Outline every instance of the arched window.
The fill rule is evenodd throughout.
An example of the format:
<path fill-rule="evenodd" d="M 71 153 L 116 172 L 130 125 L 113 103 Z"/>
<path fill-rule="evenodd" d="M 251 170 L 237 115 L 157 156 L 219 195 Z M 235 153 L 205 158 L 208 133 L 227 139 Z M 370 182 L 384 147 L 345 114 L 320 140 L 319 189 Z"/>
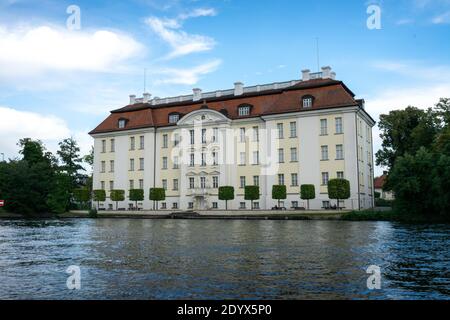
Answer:
<path fill-rule="evenodd" d="M 252 105 L 247 104 L 243 104 L 238 107 L 238 115 L 241 117 L 250 116 L 252 107 Z"/>
<path fill-rule="evenodd" d="M 169 123 L 172 124 L 177 123 L 180 119 L 180 114 L 178 113 L 171 113 L 173 114 L 169 114 Z"/>
<path fill-rule="evenodd" d="M 307 95 L 302 97 L 302 104 L 303 108 L 312 108 L 314 103 L 314 97 L 310 95 Z"/>

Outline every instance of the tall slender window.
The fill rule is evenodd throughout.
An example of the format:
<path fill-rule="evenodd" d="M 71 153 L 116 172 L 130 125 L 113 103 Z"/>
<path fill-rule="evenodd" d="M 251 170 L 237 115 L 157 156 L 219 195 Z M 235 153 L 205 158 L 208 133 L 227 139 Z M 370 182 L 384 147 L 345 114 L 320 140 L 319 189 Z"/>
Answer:
<path fill-rule="evenodd" d="M 241 152 L 240 155 L 240 165 L 242 166 L 246 165 L 246 154 L 245 152 Z"/>
<path fill-rule="evenodd" d="M 129 190 L 133 190 L 134 188 L 134 180 L 130 180 L 129 183 Z"/>
<path fill-rule="evenodd" d="M 196 154 L 192 153 L 190 155 L 190 167 L 194 167 L 195 165 L 195 155 Z"/>
<path fill-rule="evenodd" d="M 253 185 L 255 186 L 259 186 L 260 182 L 260 177 L 258 176 L 253 176 Z"/>
<path fill-rule="evenodd" d="M 144 136 L 140 136 L 140 150 L 143 150 L 145 146 L 145 138 Z"/>
<path fill-rule="evenodd" d="M 194 189 L 195 187 L 195 178 L 191 177 L 189 179 L 189 189 Z"/>
<path fill-rule="evenodd" d="M 336 134 L 342 134 L 343 132 L 343 126 L 342 119 L 343 118 L 339 117 L 335 119 L 336 125 Z"/>
<path fill-rule="evenodd" d="M 284 163 L 284 149 L 278 149 L 278 162 L 280 163 Z"/>
<path fill-rule="evenodd" d="M 174 164 L 173 168 L 175 169 L 179 169 L 179 158 L 178 156 L 174 156 L 173 162 Z"/>
<path fill-rule="evenodd" d="M 165 134 L 163 136 L 163 148 L 168 148 L 168 136 L 169 135 Z"/>
<path fill-rule="evenodd" d="M 215 189 L 219 188 L 219 177 L 217 176 L 213 176 L 213 188 Z"/>
<path fill-rule="evenodd" d="M 291 186 L 296 187 L 298 186 L 298 175 L 297 173 L 293 173 L 292 175 L 291 173 Z"/>
<path fill-rule="evenodd" d="M 106 162 L 105 161 L 101 161 L 101 173 L 105 173 L 106 169 Z"/>
<path fill-rule="evenodd" d="M 130 137 L 130 150 L 133 150 L 131 151 L 135 150 L 135 137 Z"/>
<path fill-rule="evenodd" d="M 213 158 L 213 165 L 216 166 L 218 165 L 218 152 L 214 151 L 212 154 Z"/>
<path fill-rule="evenodd" d="M 114 153 L 115 151 L 115 139 L 111 139 L 110 142 L 110 147 L 111 153 Z"/>
<path fill-rule="evenodd" d="M 143 190 L 144 188 L 144 181 L 145 180 L 141 179 L 139 181 L 139 189 Z"/>
<path fill-rule="evenodd" d="M 278 184 L 281 185 L 285 185 L 285 179 L 284 174 L 278 174 Z"/>
<path fill-rule="evenodd" d="M 168 159 L 167 157 L 163 157 L 162 162 L 162 168 L 163 170 L 167 170 L 168 168 Z"/>
<path fill-rule="evenodd" d="M 135 169 L 135 164 L 134 159 L 130 159 L 130 171 L 134 171 Z"/>
<path fill-rule="evenodd" d="M 213 132 L 212 141 L 213 143 L 218 142 L 219 130 L 218 128 L 213 128 Z"/>
<path fill-rule="evenodd" d="M 162 181 L 162 188 L 165 190 L 169 189 L 167 187 L 167 181 L 168 180 L 164 179 Z"/>
<path fill-rule="evenodd" d="M 190 130 L 190 144 L 193 145 L 195 144 L 195 132 L 194 130 Z"/>
<path fill-rule="evenodd" d="M 200 188 L 202 189 L 206 189 L 206 177 L 200 177 Z"/>
<path fill-rule="evenodd" d="M 202 153 L 201 156 L 201 166 L 205 167 L 207 165 L 206 158 L 206 153 Z"/>
<path fill-rule="evenodd" d="M 243 143 L 245 142 L 245 136 L 246 132 L 245 128 L 241 128 L 240 131 L 240 142 Z"/>
<path fill-rule="evenodd" d="M 254 151 L 253 154 L 253 165 L 259 165 L 260 161 L 259 163 L 259 151 Z"/>
<path fill-rule="evenodd" d="M 243 188 L 241 189 L 245 188 L 246 184 L 246 178 L 245 176 L 241 176 L 240 179 L 240 188 Z"/>
<path fill-rule="evenodd" d="M 254 127 L 253 128 L 253 141 L 255 142 L 259 142 L 259 128 L 260 127 L 256 126 Z"/>
<path fill-rule="evenodd" d="M 115 169 L 115 162 L 114 160 L 110 160 L 110 172 L 113 173 L 114 173 Z"/>
<path fill-rule="evenodd" d="M 284 137 L 284 128 L 283 123 L 278 123 L 277 126 L 278 135 L 278 139 L 283 139 Z"/>
<path fill-rule="evenodd" d="M 297 162 L 298 160 L 298 155 L 297 148 L 291 148 L 291 162 Z"/>
<path fill-rule="evenodd" d="M 109 181 L 109 190 L 114 190 L 114 181 Z"/>
<path fill-rule="evenodd" d="M 327 172 L 323 172 L 322 175 L 322 185 L 326 186 L 327 184 L 328 186 L 329 177 L 329 173 Z"/>
<path fill-rule="evenodd" d="M 328 146 L 322 146 L 321 149 L 321 160 L 324 161 L 329 160 L 328 153 Z"/>
<path fill-rule="evenodd" d="M 321 128 L 321 135 L 326 135 L 328 134 L 327 119 L 322 119 L 320 120 Z"/>
<path fill-rule="evenodd" d="M 336 159 L 339 160 L 343 160 L 344 158 L 343 146 L 341 143 L 340 145 L 336 145 Z"/>
<path fill-rule="evenodd" d="M 206 129 L 202 129 L 202 137 L 201 135 L 202 139 L 202 144 L 206 144 L 207 143 L 207 139 L 206 135 L 207 131 Z"/>
<path fill-rule="evenodd" d="M 297 123 L 295 122 L 290 122 L 290 138 L 296 138 L 297 136 Z"/>
<path fill-rule="evenodd" d="M 139 161 L 139 170 L 142 171 L 144 170 L 144 166 L 145 162 L 144 163 L 144 158 L 140 158 Z"/>
<path fill-rule="evenodd" d="M 102 140 L 102 153 L 106 153 L 106 140 Z"/>
<path fill-rule="evenodd" d="M 173 189 L 174 191 L 178 191 L 179 189 L 179 180 L 177 179 L 173 179 Z"/>

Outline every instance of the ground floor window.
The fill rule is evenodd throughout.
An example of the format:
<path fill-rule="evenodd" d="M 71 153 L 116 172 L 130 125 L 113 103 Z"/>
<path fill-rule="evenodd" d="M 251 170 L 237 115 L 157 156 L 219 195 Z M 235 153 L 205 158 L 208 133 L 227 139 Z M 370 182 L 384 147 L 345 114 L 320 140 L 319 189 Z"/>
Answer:
<path fill-rule="evenodd" d="M 299 207 L 298 202 L 299 201 L 292 201 L 292 208 L 298 208 Z"/>
<path fill-rule="evenodd" d="M 178 209 L 178 203 L 176 202 L 174 203 L 173 204 L 173 209 Z"/>
<path fill-rule="evenodd" d="M 111 204 L 108 205 L 108 210 L 113 210 L 113 205 Z"/>
<path fill-rule="evenodd" d="M 330 201 L 323 201 L 322 204 L 322 208 L 327 209 L 331 208 L 330 207 Z"/>
<path fill-rule="evenodd" d="M 218 203 L 217 202 L 214 202 L 212 203 L 213 209 L 218 209 Z"/>
<path fill-rule="evenodd" d="M 188 204 L 188 208 L 191 209 L 195 208 L 194 207 L 194 203 L 193 202 L 189 202 Z"/>
<path fill-rule="evenodd" d="M 246 209 L 246 203 L 244 202 L 240 202 L 240 209 Z"/>
<path fill-rule="evenodd" d="M 167 203 L 163 202 L 162 204 L 161 202 L 161 209 L 165 210 L 166 208 L 167 210 Z"/>
<path fill-rule="evenodd" d="M 254 202 L 253 205 L 253 209 L 257 210 L 260 209 L 260 205 L 259 202 Z"/>

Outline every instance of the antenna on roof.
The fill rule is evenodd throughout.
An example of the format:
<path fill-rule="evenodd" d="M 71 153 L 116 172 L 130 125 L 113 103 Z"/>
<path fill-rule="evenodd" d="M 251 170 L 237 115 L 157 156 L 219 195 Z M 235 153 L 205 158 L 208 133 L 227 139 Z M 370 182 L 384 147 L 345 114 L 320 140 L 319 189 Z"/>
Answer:
<path fill-rule="evenodd" d="M 320 72 L 320 59 L 319 42 L 319 37 L 316 37 L 316 46 L 317 62 L 317 72 Z"/>

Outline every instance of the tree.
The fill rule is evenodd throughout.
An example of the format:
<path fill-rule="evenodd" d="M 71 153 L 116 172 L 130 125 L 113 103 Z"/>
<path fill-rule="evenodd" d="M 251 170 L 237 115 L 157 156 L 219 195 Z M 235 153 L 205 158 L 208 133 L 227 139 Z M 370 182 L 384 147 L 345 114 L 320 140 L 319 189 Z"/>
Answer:
<path fill-rule="evenodd" d="M 159 209 L 158 204 L 159 201 L 164 201 L 166 198 L 165 189 L 163 188 L 151 188 L 150 191 L 150 196 L 149 198 L 156 203 L 156 207 L 155 210 Z"/>
<path fill-rule="evenodd" d="M 59 149 L 57 153 L 60 158 L 62 164 L 60 167 L 61 170 L 65 172 L 71 177 L 72 183 L 72 190 L 80 185 L 80 181 L 83 176 L 79 174 L 79 171 L 85 171 L 82 165 L 83 159 L 79 156 L 80 149 L 78 146 L 76 141 L 72 138 L 68 138 L 59 143 Z"/>
<path fill-rule="evenodd" d="M 330 199 L 335 199 L 337 200 L 337 204 L 338 210 L 340 209 L 339 205 L 340 201 L 341 200 L 350 198 L 350 183 L 348 180 L 344 179 L 331 179 L 328 183 L 328 194 Z"/>
<path fill-rule="evenodd" d="M 315 186 L 311 184 L 304 184 L 306 185 L 301 185 L 301 189 L 300 194 L 302 200 L 307 200 L 307 208 L 309 211 L 310 207 L 309 204 L 309 200 L 315 199 L 316 195 L 315 194 Z"/>
<path fill-rule="evenodd" d="M 136 211 L 138 207 L 137 202 L 139 201 L 143 201 L 144 199 L 144 190 L 140 189 L 132 189 L 130 190 L 129 191 L 129 200 L 131 201 L 135 201 L 135 205 Z"/>
<path fill-rule="evenodd" d="M 272 189 L 272 199 L 277 200 L 278 200 L 278 207 L 280 207 L 280 200 L 284 200 L 287 199 L 287 189 L 285 185 L 274 185 Z"/>
<path fill-rule="evenodd" d="M 97 210 L 99 207 L 100 202 L 102 202 L 106 201 L 106 191 L 104 190 L 93 190 L 93 200 L 97 202 Z"/>
<path fill-rule="evenodd" d="M 70 185 L 70 178 L 67 174 L 63 173 L 57 173 L 53 180 L 53 185 L 48 195 L 46 203 L 51 213 L 60 214 L 67 212 L 70 202 L 70 195 L 69 191 Z"/>
<path fill-rule="evenodd" d="M 125 199 L 125 191 L 123 190 L 111 190 L 110 193 L 110 197 L 112 201 L 116 202 L 116 212 L 118 209 L 118 202 L 124 201 Z"/>
<path fill-rule="evenodd" d="M 94 161 L 94 147 L 92 146 L 90 150 L 89 154 L 88 154 L 83 157 L 83 161 L 89 165 L 91 167 L 93 167 Z"/>
<path fill-rule="evenodd" d="M 89 201 L 90 201 L 91 197 L 91 194 L 89 190 L 85 188 L 79 188 L 81 189 L 77 189 L 73 190 L 73 196 L 75 200 L 76 201 L 82 203 L 80 204 L 84 204 Z"/>
<path fill-rule="evenodd" d="M 220 201 L 226 201 L 226 210 L 228 210 L 228 201 L 230 200 L 234 200 L 235 198 L 235 192 L 234 187 L 230 186 L 224 186 L 219 188 L 218 196 Z"/>
<path fill-rule="evenodd" d="M 251 207 L 253 211 L 253 202 L 260 199 L 260 190 L 259 186 L 246 186 L 245 189 L 245 200 L 250 201 L 251 201 Z"/>
<path fill-rule="evenodd" d="M 404 110 L 398 110 L 392 111 L 387 115 L 381 115 L 379 125 L 381 132 L 380 136 L 382 139 L 382 149 L 376 153 L 376 164 L 386 167 L 391 171 L 397 158 L 407 153 L 414 154 L 419 150 L 421 146 L 427 146 L 432 144 L 438 129 L 438 118 L 431 108 L 426 111 L 413 107 L 409 107 Z"/>

